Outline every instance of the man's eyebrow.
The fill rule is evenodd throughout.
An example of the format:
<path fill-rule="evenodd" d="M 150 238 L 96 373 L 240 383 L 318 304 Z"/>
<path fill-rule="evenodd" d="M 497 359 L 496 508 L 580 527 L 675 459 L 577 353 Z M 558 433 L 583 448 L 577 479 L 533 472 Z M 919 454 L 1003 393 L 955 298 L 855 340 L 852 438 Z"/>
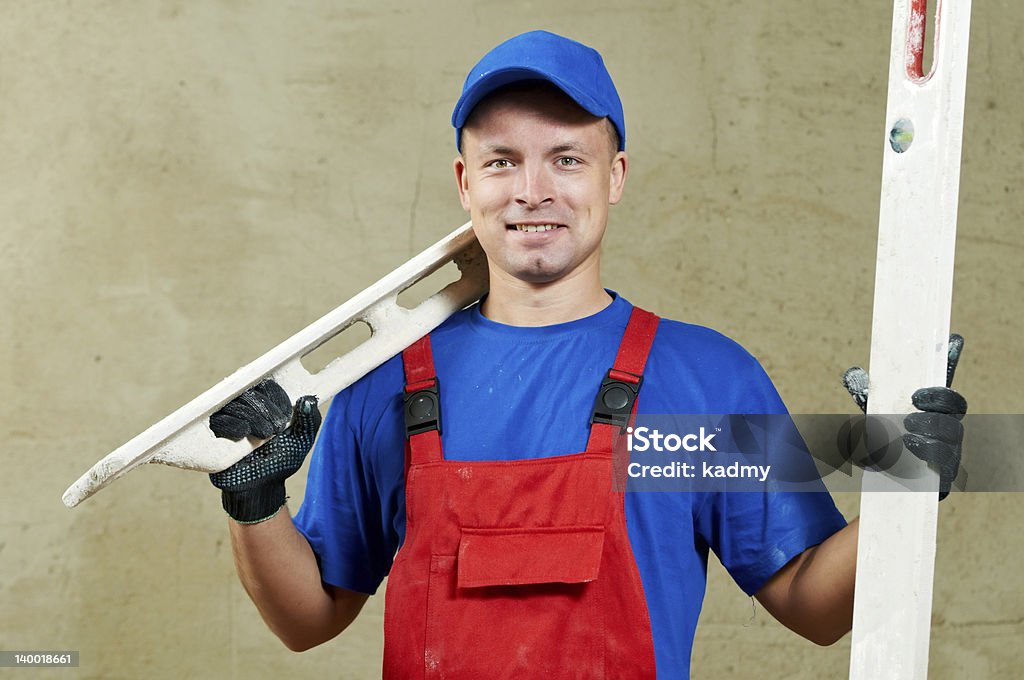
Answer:
<path fill-rule="evenodd" d="M 569 142 L 552 147 L 550 151 L 551 154 L 558 154 L 568 152 L 581 152 L 585 151 L 584 147 L 574 142 Z"/>
<path fill-rule="evenodd" d="M 481 150 L 483 154 L 488 155 L 492 154 L 503 155 L 511 155 L 516 152 L 510 147 L 499 144 L 483 144 Z"/>

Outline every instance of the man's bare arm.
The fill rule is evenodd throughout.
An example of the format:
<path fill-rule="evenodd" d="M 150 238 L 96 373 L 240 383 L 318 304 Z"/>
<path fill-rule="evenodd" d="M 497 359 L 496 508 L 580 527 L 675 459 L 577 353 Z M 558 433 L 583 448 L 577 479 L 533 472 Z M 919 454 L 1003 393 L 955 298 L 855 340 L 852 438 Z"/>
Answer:
<path fill-rule="evenodd" d="M 222 505 L 230 517 L 229 528 L 237 572 L 244 587 L 270 629 L 293 651 L 303 651 L 335 637 L 353 621 L 367 599 L 367 595 L 323 584 L 317 560 L 306 538 L 296 529 L 286 505 L 285 480 L 299 469 L 313 444 L 321 419 L 315 396 L 300 397 L 292 407 L 289 397 L 279 385 L 269 379 L 253 387 L 211 416 L 210 426 L 216 436 L 237 440 L 247 436 L 268 441 L 227 469 L 210 475 L 211 482 L 222 491 Z"/>
<path fill-rule="evenodd" d="M 286 507 L 271 519 L 257 524 L 248 525 L 229 520 L 234 559 L 240 580 L 269 628 L 293 651 L 304 651 L 335 637 L 353 621 L 368 598 L 366 594 L 332 586 L 322 583 L 316 558 L 306 539 L 295 527 Z"/>
<path fill-rule="evenodd" d="M 831 645 L 852 629 L 853 606 L 859 520 L 855 519 L 820 545 L 809 548 L 794 558 L 771 578 L 755 595 L 768 612 L 791 630 L 820 645 Z"/>

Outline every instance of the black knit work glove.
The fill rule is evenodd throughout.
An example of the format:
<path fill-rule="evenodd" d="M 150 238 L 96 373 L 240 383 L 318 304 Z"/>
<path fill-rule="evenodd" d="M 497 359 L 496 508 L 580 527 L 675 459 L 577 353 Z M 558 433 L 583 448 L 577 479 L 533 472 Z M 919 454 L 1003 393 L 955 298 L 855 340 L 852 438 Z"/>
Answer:
<path fill-rule="evenodd" d="M 248 390 L 210 417 L 210 426 L 215 435 L 237 441 L 246 435 L 270 440 L 227 469 L 210 475 L 211 482 L 222 491 L 222 504 L 226 512 L 239 523 L 257 523 L 275 516 L 286 501 L 285 480 L 299 469 L 312 446 L 321 422 L 316 396 L 305 396 L 298 399 L 293 408 L 287 395 L 277 383 L 267 380 Z M 287 428 L 290 415 L 292 424 Z"/>
<path fill-rule="evenodd" d="M 911 398 L 913 404 L 919 411 L 907 415 L 903 422 L 907 433 L 903 435 L 903 446 L 938 472 L 940 477 L 939 501 L 947 496 L 958 473 L 961 459 L 964 430 L 961 420 L 967 411 L 967 403 L 964 397 L 950 388 L 965 340 L 959 334 L 952 334 L 949 339 L 946 387 L 929 387 L 916 390 Z M 866 413 L 869 381 L 867 372 L 862 367 L 852 367 L 843 374 L 843 383 L 861 410 Z"/>

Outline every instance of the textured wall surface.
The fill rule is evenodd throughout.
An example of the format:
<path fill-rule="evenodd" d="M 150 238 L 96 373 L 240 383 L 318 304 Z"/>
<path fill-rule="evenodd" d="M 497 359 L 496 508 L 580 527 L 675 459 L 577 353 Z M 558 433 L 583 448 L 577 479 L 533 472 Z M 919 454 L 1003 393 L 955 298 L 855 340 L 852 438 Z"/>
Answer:
<path fill-rule="evenodd" d="M 373 597 L 355 626 L 337 640 L 302 655 L 291 654 L 267 630 L 234 576 L 226 525 L 216 492 L 201 475 L 147 465 L 72 511 L 59 502 L 63 489 L 98 458 L 372 282 L 464 221 L 452 180 L 453 135 L 447 120 L 467 69 L 486 49 L 518 31 L 547 27 L 600 48 L 624 98 L 632 165 L 625 200 L 614 210 L 604 258 L 607 285 L 661 314 L 715 327 L 738 340 L 763 362 L 794 413 L 852 411 L 837 378 L 844 368 L 868 359 L 891 7 L 889 1 L 823 2 L 733 0 L 510 2 L 175 2 L 65 2 L 6 3 L 0 38 L 0 445 L 4 475 L 0 524 L 0 649 L 80 649 L 80 669 L 23 672 L 35 678 L 371 677 L 380 671 L 382 596 Z M 1024 237 L 1017 221 L 1024 213 L 1024 122 L 1019 74 L 1024 4 L 994 0 L 976 4 L 972 30 L 953 324 L 968 340 L 957 383 L 977 413 L 1021 413 Z M 1024 587 L 1021 495 L 961 494 L 940 506 L 930 677 L 1017 678 L 1024 667 Z M 823 650 L 785 630 L 742 594 L 715 563 L 692 663 L 695 678 L 842 678 L 848 665 L 849 639 Z M 837 498 L 847 517 L 857 514 L 857 497 Z M 289 488 L 297 508 L 303 473 Z"/>

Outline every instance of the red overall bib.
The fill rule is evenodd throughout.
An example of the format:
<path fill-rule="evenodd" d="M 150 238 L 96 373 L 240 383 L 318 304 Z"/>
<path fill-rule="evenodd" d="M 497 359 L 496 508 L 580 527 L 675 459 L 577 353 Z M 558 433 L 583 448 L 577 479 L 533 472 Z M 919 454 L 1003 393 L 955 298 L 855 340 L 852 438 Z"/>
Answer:
<path fill-rule="evenodd" d="M 586 452 L 516 461 L 446 461 L 441 450 L 439 397 L 429 341 L 426 336 L 403 352 L 406 381 L 406 534 L 391 570 L 386 590 L 383 678 L 405 679 L 433 678 L 487 680 L 506 678 L 654 679 L 655 675 L 653 644 L 644 593 L 627 534 L 623 493 L 613 490 L 613 444 L 636 410 L 635 398 L 659 317 L 634 307 L 613 367 L 603 382 L 596 401 Z"/>

